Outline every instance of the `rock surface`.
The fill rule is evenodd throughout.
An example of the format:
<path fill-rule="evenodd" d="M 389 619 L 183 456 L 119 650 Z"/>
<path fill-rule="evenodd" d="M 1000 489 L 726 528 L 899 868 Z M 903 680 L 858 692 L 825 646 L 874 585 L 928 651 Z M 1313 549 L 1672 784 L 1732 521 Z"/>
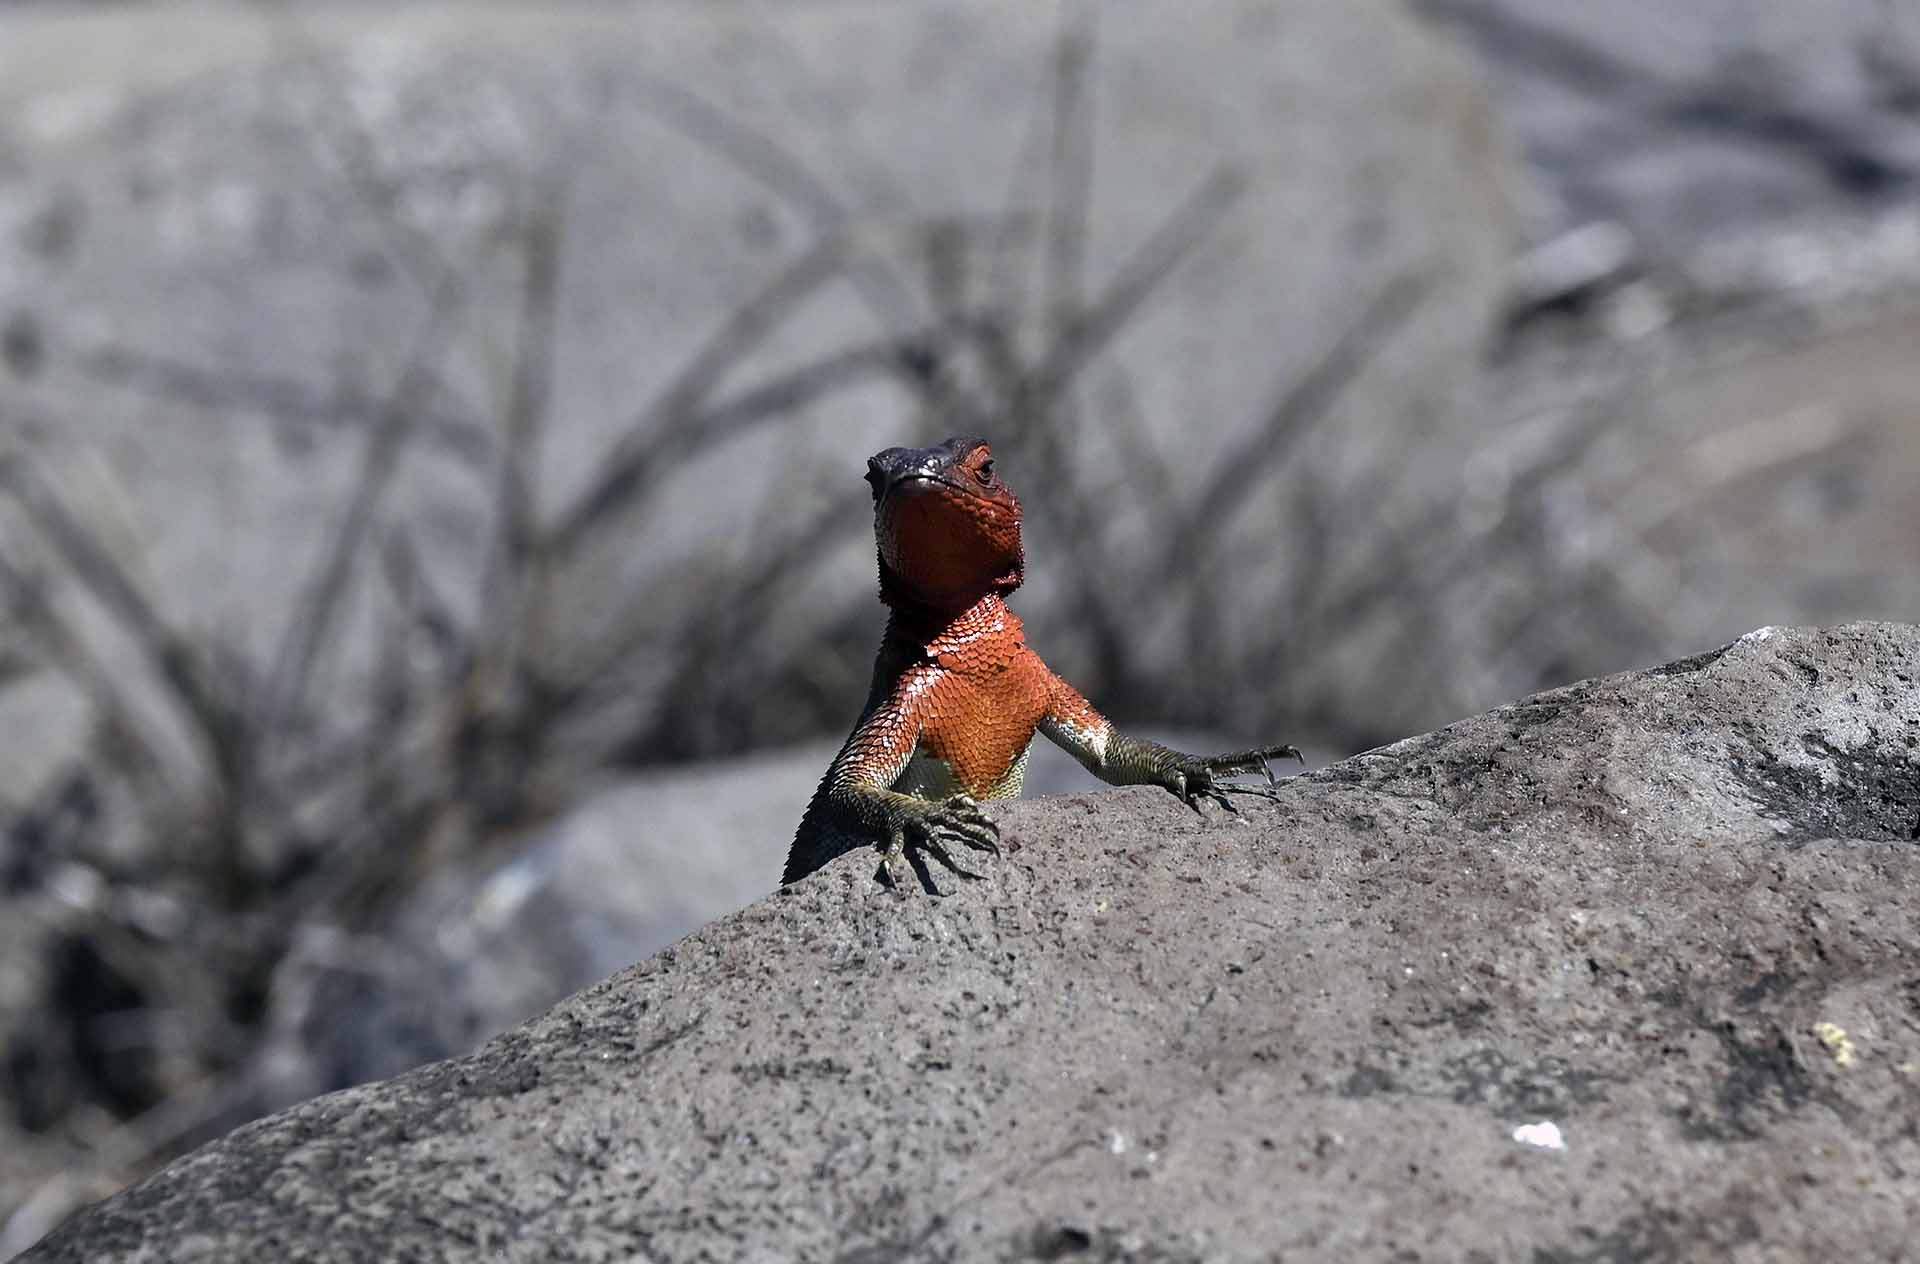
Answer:
<path fill-rule="evenodd" d="M 897 899 L 872 887 L 860 856 L 713 925 L 468 1056 L 314 1101 L 242 1129 L 76 1218 L 27 1255 L 32 1260 L 309 1259 L 1128 1258 L 1518 1259 L 1893 1258 L 1910 1245 L 1909 1211 L 1920 1194 L 1920 630 L 1920 626 L 1859 624 L 1819 631 L 1764 629 L 1692 660 L 1556 690 L 1292 780 L 1279 803 L 1201 817 L 1146 789 L 1013 804 L 1000 812 L 1009 853 L 947 900 Z"/>
<path fill-rule="evenodd" d="M 549 1008 L 557 1000 L 766 895 L 782 870 L 795 826 L 840 742 L 832 740 L 684 768 L 660 769 L 613 784 L 534 835 L 508 859 L 485 869 L 458 867 L 434 876 L 403 905 L 382 950 L 359 952 L 353 970 L 340 970 L 340 936 L 322 934 L 296 951 L 289 973 L 312 972 L 312 1001 L 278 1023 L 261 1093 L 261 1114 L 335 1088 L 399 1074 L 424 1062 L 455 1056 Z M 1092 790 L 1101 784 L 1061 749 L 1040 741 L 1030 756 L 1025 792 L 1029 797 Z M 1187 751 L 1244 748 L 1235 737 L 1154 726 L 1131 732 Z M 31 973 L 39 960 L 23 953 L 19 972 Z M 1311 763 L 1328 763 L 1327 754 L 1307 746 Z"/>

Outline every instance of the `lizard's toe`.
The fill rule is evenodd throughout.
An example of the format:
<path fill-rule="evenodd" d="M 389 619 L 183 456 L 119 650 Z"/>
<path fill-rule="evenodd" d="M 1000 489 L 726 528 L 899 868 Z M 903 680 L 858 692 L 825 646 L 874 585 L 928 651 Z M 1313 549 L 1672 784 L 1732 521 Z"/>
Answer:
<path fill-rule="evenodd" d="M 949 824 L 945 831 L 952 837 L 970 849 L 996 855 L 1000 853 L 998 828 L 990 822 Z"/>
<path fill-rule="evenodd" d="M 1231 784 L 1218 782 L 1211 775 L 1203 774 L 1193 779 L 1191 783 L 1196 800 L 1203 799 L 1215 803 L 1227 812 L 1237 814 L 1238 810 L 1226 796 L 1226 791 L 1234 788 Z M 1194 806 L 1198 809 L 1197 801 Z"/>
<path fill-rule="evenodd" d="M 1282 744 L 1273 747 L 1263 748 L 1262 754 L 1263 758 L 1262 763 L 1269 759 L 1291 759 L 1297 761 L 1303 770 L 1306 766 L 1306 761 L 1300 749 L 1291 744 Z M 1271 770 L 1267 769 L 1270 784 L 1274 781 Z"/>
<path fill-rule="evenodd" d="M 1242 795 L 1277 800 L 1281 797 L 1276 781 L 1264 762 L 1264 757 L 1277 747 L 1235 755 L 1192 760 L 1190 767 L 1175 769 L 1164 784 L 1199 814 L 1203 811 L 1203 804 L 1210 801 L 1229 813 L 1239 814 L 1239 809 L 1229 796 Z M 1267 785 L 1247 784 L 1227 779 L 1233 772 L 1265 772 L 1268 781 Z"/>
<path fill-rule="evenodd" d="M 936 818 L 936 826 L 945 835 L 971 849 L 999 855 L 999 827 L 969 796 L 957 795 L 944 802 Z"/>
<path fill-rule="evenodd" d="M 1198 776 L 1191 777 L 1185 772 L 1175 769 L 1168 774 L 1162 784 L 1197 814 L 1202 814 L 1200 780 Z"/>
<path fill-rule="evenodd" d="M 899 899 L 906 896 L 906 874 L 908 863 L 906 857 L 904 832 L 896 832 L 889 844 L 883 851 L 875 876 L 876 883 L 891 890 Z"/>

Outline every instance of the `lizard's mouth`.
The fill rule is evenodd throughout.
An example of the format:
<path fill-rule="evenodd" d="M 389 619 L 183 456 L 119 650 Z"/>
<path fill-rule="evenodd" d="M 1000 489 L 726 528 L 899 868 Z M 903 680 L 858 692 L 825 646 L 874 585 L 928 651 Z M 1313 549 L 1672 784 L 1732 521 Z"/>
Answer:
<path fill-rule="evenodd" d="M 866 476 L 876 505 L 892 496 L 914 496 L 939 489 L 948 495 L 962 494 L 969 503 L 994 499 L 982 492 L 998 492 L 1004 487 L 992 478 L 992 459 L 983 439 L 956 436 L 941 444 L 923 448 L 888 448 L 868 459 Z"/>
<path fill-rule="evenodd" d="M 884 478 L 875 478 L 875 508 L 878 515 L 885 517 L 896 507 L 920 502 L 919 512 L 939 514 L 951 512 L 969 519 L 999 520 L 1006 515 L 1006 509 L 1000 502 L 977 487 L 939 471 L 915 470 Z M 925 502 L 930 501 L 950 507 L 945 512 Z"/>
<path fill-rule="evenodd" d="M 881 497 L 911 489 L 911 494 L 918 494 L 931 488 L 916 485 L 935 485 L 975 498 L 981 498 L 976 490 L 952 479 L 937 474 L 922 472 L 914 472 L 899 477 L 886 483 L 881 490 Z"/>

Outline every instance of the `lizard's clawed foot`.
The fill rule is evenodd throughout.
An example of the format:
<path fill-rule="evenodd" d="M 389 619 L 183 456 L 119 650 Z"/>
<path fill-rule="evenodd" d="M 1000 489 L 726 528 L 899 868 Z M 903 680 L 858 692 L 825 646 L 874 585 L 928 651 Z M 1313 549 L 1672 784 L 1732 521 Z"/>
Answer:
<path fill-rule="evenodd" d="M 1231 813 L 1239 811 L 1227 796 L 1234 793 L 1278 801 L 1277 781 L 1267 761 L 1278 758 L 1293 758 L 1305 765 L 1304 755 L 1290 743 L 1234 753 L 1207 757 L 1187 757 L 1171 769 L 1165 785 L 1198 813 L 1203 800 L 1212 800 Z M 1266 786 L 1234 782 L 1226 778 L 1256 772 L 1265 777 Z"/>
<path fill-rule="evenodd" d="M 950 872 L 968 880 L 983 876 L 961 867 L 945 845 L 955 841 L 972 850 L 999 855 L 998 827 L 970 796 L 962 794 L 900 819 L 894 826 L 874 879 L 900 895 L 905 895 L 905 869 L 910 868 L 927 895 L 942 896 L 925 859 L 930 856 Z"/>

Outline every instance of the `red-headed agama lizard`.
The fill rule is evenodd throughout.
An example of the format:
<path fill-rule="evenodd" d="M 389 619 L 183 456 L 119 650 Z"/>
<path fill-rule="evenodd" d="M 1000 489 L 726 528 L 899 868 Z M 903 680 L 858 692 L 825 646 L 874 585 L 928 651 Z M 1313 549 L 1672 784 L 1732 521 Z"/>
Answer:
<path fill-rule="evenodd" d="M 910 864 L 925 891 L 939 894 L 922 852 L 962 877 L 976 877 L 953 861 L 947 843 L 998 854 L 998 830 L 979 802 L 1017 797 L 1036 730 L 1058 744 L 1104 782 L 1162 785 L 1197 810 L 1206 798 L 1232 810 L 1229 792 L 1274 797 L 1268 759 L 1301 756 L 1290 744 L 1203 758 L 1123 735 L 1028 647 L 1021 622 L 1005 602 L 1024 577 L 1020 501 L 995 471 L 992 450 L 982 438 L 956 437 L 930 447 L 885 449 L 867 462 L 874 501 L 881 599 L 890 612 L 865 709 L 810 802 L 790 851 L 782 882 L 791 884 L 855 847 L 876 846 L 883 855 L 876 879 L 904 894 L 903 864 Z M 1265 773 L 1267 786 L 1231 783 L 1223 778 L 1246 773 Z"/>

